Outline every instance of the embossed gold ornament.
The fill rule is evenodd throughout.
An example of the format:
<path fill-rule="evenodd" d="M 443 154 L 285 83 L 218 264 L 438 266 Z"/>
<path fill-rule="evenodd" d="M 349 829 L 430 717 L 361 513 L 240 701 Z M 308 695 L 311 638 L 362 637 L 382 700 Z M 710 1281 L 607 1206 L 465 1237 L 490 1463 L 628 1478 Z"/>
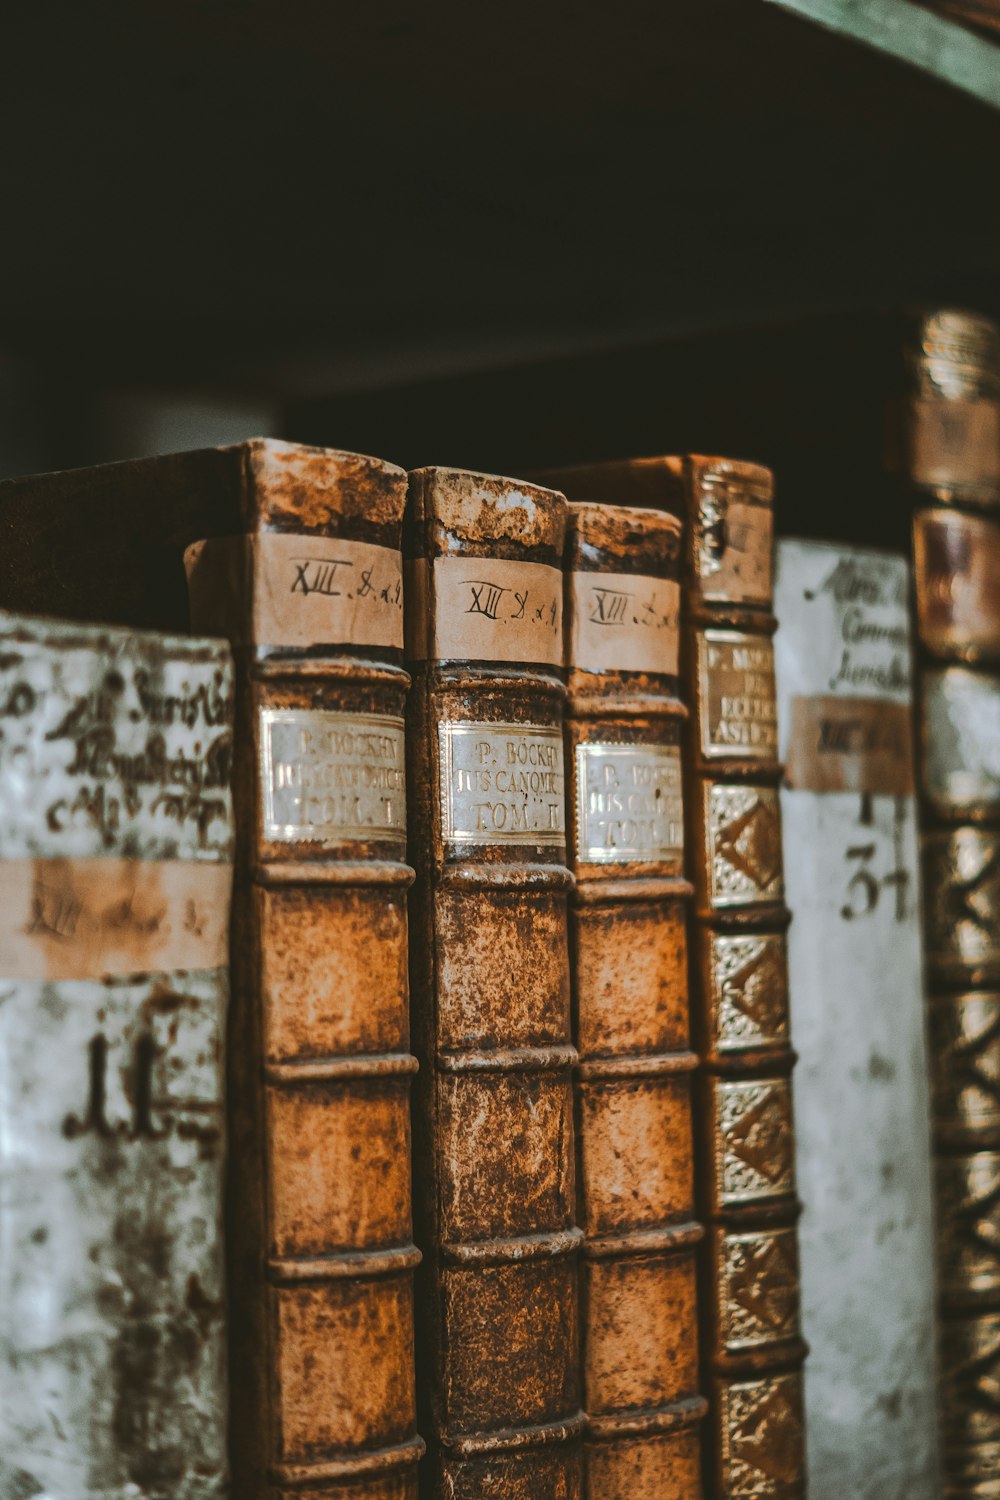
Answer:
<path fill-rule="evenodd" d="M 720 1331 L 727 1353 L 780 1341 L 797 1335 L 799 1315 L 799 1260 L 795 1229 L 783 1228 L 778 1230 L 722 1234 L 718 1248 L 720 1285 L 719 1302 L 722 1314 Z"/>
<path fill-rule="evenodd" d="M 720 1384 L 719 1397 L 723 1438 L 721 1457 L 721 1476 L 724 1494 L 734 1500 L 748 1500 L 784 1494 L 783 1486 L 795 1485 L 804 1471 L 804 1424 L 802 1383 L 800 1374 L 791 1373 L 754 1380 Z"/>
<path fill-rule="evenodd" d="M 938 1210 L 937 1233 L 940 1287 L 945 1295 L 959 1301 L 1000 1292 L 1000 1153 L 982 1150 L 938 1157 L 935 1169 Z"/>
<path fill-rule="evenodd" d="M 718 907 L 745 905 L 780 899 L 783 892 L 779 802 L 774 788 L 710 783 L 705 787 L 706 809 L 706 828 L 712 904 Z"/>
<path fill-rule="evenodd" d="M 716 934 L 709 935 L 712 1017 L 717 1049 L 721 1052 L 736 1052 L 768 1046 L 782 1048 L 788 1045 L 787 961 L 784 934 L 775 933 L 743 936 Z"/>
<path fill-rule="evenodd" d="M 1000 966 L 1000 833 L 996 829 L 961 826 L 948 830 L 928 831 L 923 838 L 924 927 L 927 957 L 932 964 L 994 974 Z"/>
<path fill-rule="evenodd" d="M 932 997 L 928 1012 L 933 1117 L 936 1131 L 946 1140 L 973 1140 L 993 1131 L 1000 1137 L 1000 993 L 993 991 L 973 991 L 964 993 Z"/>
<path fill-rule="evenodd" d="M 711 1086 L 714 1092 L 717 1124 L 717 1189 L 720 1206 L 729 1206 L 764 1199 L 792 1191 L 794 1187 L 794 1162 L 790 1090 L 787 1078 L 739 1081 L 715 1080 Z"/>

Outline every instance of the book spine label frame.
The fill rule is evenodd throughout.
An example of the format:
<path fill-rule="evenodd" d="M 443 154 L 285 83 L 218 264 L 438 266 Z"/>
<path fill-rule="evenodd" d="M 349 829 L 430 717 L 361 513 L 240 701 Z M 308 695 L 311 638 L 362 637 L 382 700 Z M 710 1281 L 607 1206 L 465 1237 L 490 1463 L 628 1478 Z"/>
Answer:
<path fill-rule="evenodd" d="M 798 1327 L 799 1280 L 791 1080 L 794 1057 L 788 1044 L 786 950 L 774 680 L 771 647 L 771 487 L 768 472 L 729 461 L 684 460 L 690 531 L 682 656 L 692 712 L 689 752 L 688 834 L 694 872 L 695 902 L 691 933 L 692 1004 L 696 1046 L 702 1062 L 696 1115 L 701 1189 L 699 1208 L 708 1228 L 704 1262 L 704 1363 L 711 1380 L 710 1451 L 705 1486 L 719 1500 L 756 1493 L 791 1500 L 805 1495 L 804 1416 L 801 1367 L 806 1352 Z M 725 522 L 732 512 L 741 522 L 731 534 Z M 735 969 L 743 944 L 750 960 Z"/>

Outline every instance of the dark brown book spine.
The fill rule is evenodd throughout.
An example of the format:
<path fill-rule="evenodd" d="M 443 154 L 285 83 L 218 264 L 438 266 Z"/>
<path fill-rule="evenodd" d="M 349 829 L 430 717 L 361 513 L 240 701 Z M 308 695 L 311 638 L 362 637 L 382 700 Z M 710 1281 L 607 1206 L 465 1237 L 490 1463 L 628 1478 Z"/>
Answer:
<path fill-rule="evenodd" d="M 663 512 L 594 504 L 570 505 L 566 587 L 569 712 L 566 729 L 570 862 L 576 881 L 570 925 L 577 1070 L 576 1117 L 580 1220 L 585 1235 L 581 1283 L 584 1401 L 588 1422 L 584 1453 L 587 1500 L 695 1500 L 701 1495 L 699 1425 L 708 1405 L 698 1393 L 696 1254 L 704 1229 L 695 1221 L 691 1081 L 697 1058 L 690 1049 L 685 928 L 691 887 L 684 877 L 681 743 L 684 711 L 678 697 L 681 524 Z"/>
<path fill-rule="evenodd" d="M 966 443 L 956 463 L 946 451 L 934 466 L 912 464 L 908 477 L 917 494 L 914 529 L 915 612 L 921 660 L 918 676 L 918 761 L 920 772 L 924 921 L 936 1189 L 942 1442 L 945 1494 L 956 1497 L 1000 1497 L 1000 1238 L 1000 668 L 1000 329 L 983 318 L 946 311 L 926 315 L 907 354 L 918 418 L 934 432 L 964 432 Z"/>
<path fill-rule="evenodd" d="M 516 481 L 441 469 L 411 474 L 407 585 L 408 646 L 414 678 L 409 721 L 410 849 L 418 872 L 412 909 L 411 979 L 415 1043 L 421 1066 L 415 1094 L 415 1194 L 417 1238 L 425 1257 L 418 1283 L 418 1347 L 421 1366 L 422 1426 L 430 1446 L 421 1493 L 447 1500 L 577 1500 L 580 1495 L 580 1412 L 575 1204 L 567 902 L 572 879 L 566 866 L 563 743 L 562 553 L 567 508 L 561 495 Z"/>
<path fill-rule="evenodd" d="M 238 719 L 237 792 L 242 821 L 234 943 L 234 1010 L 231 1031 L 230 1304 L 235 1488 L 238 1494 L 284 1500 L 303 1493 L 328 1500 L 400 1500 L 415 1495 L 420 1442 L 415 1431 L 412 1271 L 419 1257 L 411 1238 L 409 1089 L 416 1064 L 409 1051 L 406 893 L 413 874 L 405 862 L 405 757 L 401 534 L 406 485 L 403 472 L 377 460 L 319 450 L 274 451 L 265 445 L 247 453 L 244 535 L 209 540 L 188 550 L 192 600 L 202 620 L 230 591 L 237 602 Z"/>
<path fill-rule="evenodd" d="M 692 1000 L 696 1046 L 704 1065 L 698 1093 L 700 1208 L 709 1228 L 704 1267 L 704 1359 L 711 1378 L 712 1492 L 718 1497 L 765 1496 L 791 1500 L 806 1493 L 799 1300 L 791 1081 L 794 1055 L 789 1047 L 784 904 L 771 615 L 772 475 L 756 465 L 693 457 L 680 462 L 688 511 L 683 669 L 691 708 L 687 814 L 696 890 L 692 942 Z"/>

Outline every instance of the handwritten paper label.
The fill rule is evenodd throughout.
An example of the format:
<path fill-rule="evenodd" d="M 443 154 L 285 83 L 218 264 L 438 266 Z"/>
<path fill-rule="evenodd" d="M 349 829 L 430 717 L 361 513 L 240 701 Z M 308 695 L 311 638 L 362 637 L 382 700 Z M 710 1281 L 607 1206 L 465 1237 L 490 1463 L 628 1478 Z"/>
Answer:
<path fill-rule="evenodd" d="M 232 669 L 223 645 L 38 622 L 22 629 L 8 619 L 0 657 L 0 855 L 3 859 L 125 856 L 180 861 L 213 857 L 228 863 L 232 850 L 231 768 L 232 752 Z"/>
<path fill-rule="evenodd" d="M 577 572 L 570 576 L 570 633 L 569 662 L 575 667 L 594 672 L 621 670 L 676 675 L 678 667 L 679 612 L 680 588 L 676 581 L 648 576 L 611 573 Z"/>
<path fill-rule="evenodd" d="M 397 717 L 315 710 L 262 708 L 260 712 L 264 836 L 267 840 L 316 842 L 332 847 L 347 841 L 400 840 L 406 837 L 404 721 Z"/>
<path fill-rule="evenodd" d="M 704 630 L 698 638 L 699 668 L 699 691 L 702 751 L 707 756 L 774 758 L 777 753 L 777 732 L 773 648 L 769 639 L 737 632 Z"/>
<path fill-rule="evenodd" d="M 446 722 L 439 725 L 442 836 L 445 842 L 465 844 L 565 845 L 565 790 L 562 736 L 558 729 L 543 725 L 480 722 Z"/>
<path fill-rule="evenodd" d="M 909 705 L 880 698 L 828 695 L 794 696 L 791 705 L 792 718 L 785 780 L 792 789 L 820 792 L 860 792 L 898 796 L 913 794 L 912 726 Z"/>
<path fill-rule="evenodd" d="M 432 561 L 418 560 L 408 565 L 407 586 L 413 601 L 407 632 L 407 651 L 415 659 L 521 662 L 560 667 L 563 663 L 562 570 L 542 564 L 446 555 Z"/>
<path fill-rule="evenodd" d="M 918 512 L 914 521 L 914 565 L 918 625 L 922 641 L 936 650 L 982 651 L 990 649 L 1000 637 L 1000 526 L 992 519 L 957 511 L 938 509 Z"/>
<path fill-rule="evenodd" d="M 1000 486 L 1000 402 L 984 398 L 949 400 L 931 397 L 907 402 L 904 414 L 904 462 L 908 473 L 917 484 L 930 487 L 989 488 Z"/>
<path fill-rule="evenodd" d="M 680 749 L 675 745 L 629 745 L 592 742 L 576 746 L 577 826 L 577 858 L 587 861 L 620 863 L 634 861 L 665 863 L 680 870 L 683 859 L 683 817 Z"/>
<path fill-rule="evenodd" d="M 98 856 L 93 858 L 12 859 L 0 862 L 0 978 L 39 982 L 218 968 L 228 962 L 228 914 L 232 874 L 230 865 L 218 862 L 136 860 Z"/>
<path fill-rule="evenodd" d="M 243 634 L 241 600 L 247 582 L 251 590 L 251 633 L 255 645 L 305 648 L 326 645 L 352 645 L 402 649 L 403 641 L 403 589 L 401 556 L 396 550 L 367 543 L 299 533 L 262 532 L 250 536 L 215 538 L 193 544 L 185 553 L 193 624 L 198 629 L 213 629 L 239 640 Z"/>
<path fill-rule="evenodd" d="M 707 599 L 739 603 L 769 604 L 771 595 L 773 518 L 770 504 L 753 502 L 727 492 L 726 488 L 707 483 L 701 495 L 696 522 L 696 558 L 702 595 Z"/>

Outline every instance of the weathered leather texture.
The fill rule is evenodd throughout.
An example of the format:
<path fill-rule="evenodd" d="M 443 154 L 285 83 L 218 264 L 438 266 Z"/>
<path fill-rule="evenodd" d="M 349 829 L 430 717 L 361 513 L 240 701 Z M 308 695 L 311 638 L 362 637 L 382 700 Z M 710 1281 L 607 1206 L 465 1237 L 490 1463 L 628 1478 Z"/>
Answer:
<path fill-rule="evenodd" d="M 223 1056 L 228 983 L 226 937 L 232 870 L 232 666 L 224 644 L 4 616 L 0 630 L 0 873 L 18 872 L 26 907 L 15 923 L 6 900 L 0 922 L 0 1495 L 81 1500 L 216 1500 L 227 1494 L 225 1339 L 222 1226 L 225 1138 Z"/>
<path fill-rule="evenodd" d="M 806 1493 L 801 1365 L 806 1351 L 799 1334 L 797 1220 L 790 1078 L 794 1057 L 788 1043 L 784 904 L 773 673 L 769 663 L 771 631 L 771 474 L 763 468 L 722 459 L 689 457 L 681 465 L 688 509 L 688 557 L 683 657 L 691 712 L 689 743 L 693 775 L 687 804 L 696 893 L 692 980 L 696 1044 L 705 1066 L 700 1083 L 701 1202 L 709 1228 L 705 1283 L 705 1363 L 713 1378 L 713 1481 L 717 1496 L 799 1497 Z M 733 664 L 733 683 L 716 688 L 712 631 L 743 641 L 715 649 Z"/>
<path fill-rule="evenodd" d="M 408 681 L 397 650 L 371 648 L 364 640 L 301 648 L 248 644 L 238 655 L 237 793 L 245 839 L 235 923 L 232 1110 L 234 1154 L 230 1199 L 230 1284 L 233 1369 L 234 1480 L 248 1496 L 412 1497 L 421 1446 L 415 1432 L 412 1275 L 418 1257 L 412 1242 L 409 1159 L 409 1088 L 415 1064 L 408 1047 L 406 891 L 411 878 L 400 820 L 387 821 L 359 790 L 385 758 L 376 753 L 397 723 L 393 769 L 401 777 L 401 727 Z M 249 469 L 248 519 L 257 538 L 272 531 L 299 533 L 306 558 L 345 538 L 399 550 L 406 476 L 389 465 L 339 454 L 298 455 L 295 464 L 273 462 L 266 452 Z M 270 762 L 265 750 L 266 715 L 294 715 L 274 737 Z M 275 827 L 263 816 L 270 789 Z"/>
<path fill-rule="evenodd" d="M 682 637 L 682 696 L 689 710 L 685 798 L 689 868 L 694 874 L 695 898 L 689 937 L 692 1031 L 701 1066 L 695 1094 L 696 1203 L 707 1232 L 701 1264 L 702 1369 L 711 1410 L 703 1441 L 705 1490 L 714 1497 L 796 1500 L 805 1494 L 805 1465 L 796 1223 L 799 1211 L 794 1182 L 785 935 L 789 916 L 783 902 L 771 636 L 772 476 L 758 466 L 723 459 L 654 457 L 555 470 L 544 477 L 577 499 L 656 507 L 685 519 L 685 598 Z"/>
<path fill-rule="evenodd" d="M 233 991 L 228 1040 L 228 1104 L 231 1133 L 227 1203 L 233 1488 L 242 1500 L 413 1500 L 421 1443 L 416 1433 L 414 1372 L 408 1092 L 415 1065 L 408 1043 L 406 866 L 402 752 L 406 677 L 400 645 L 372 647 L 340 626 L 377 608 L 381 621 L 370 638 L 386 640 L 385 611 L 401 611 L 398 558 L 406 485 L 404 472 L 377 459 L 266 440 L 0 484 L 0 599 L 68 615 L 183 628 L 188 624 L 185 550 L 207 538 L 205 558 L 218 564 L 198 604 L 236 642 L 236 775 L 237 868 L 233 915 Z M 360 543 L 389 566 L 359 567 Z M 267 621 L 267 644 L 254 639 L 254 621 Z"/>
<path fill-rule="evenodd" d="M 918 771 L 921 802 L 925 967 L 927 979 L 936 1193 L 941 1431 L 945 1492 L 949 1497 L 1000 1497 L 1000 1409 L 995 1392 L 1000 1374 L 1000 1255 L 996 1249 L 1000 1194 L 1000 687 L 1000 446 L 981 465 L 999 477 L 972 490 L 949 484 L 946 472 L 935 486 L 913 486 L 915 613 L 920 656 L 918 679 Z M 939 403 L 944 424 L 952 401 L 997 404 L 1000 393 L 1000 329 L 987 319 L 946 311 L 927 314 L 917 327 L 906 361 L 915 389 Z M 933 384 L 926 383 L 930 352 L 934 354 Z M 946 342 L 935 333 L 942 325 L 950 332 Z"/>
<path fill-rule="evenodd" d="M 570 921 L 575 1039 L 579 1054 L 575 1091 L 580 1220 L 585 1236 L 581 1281 L 586 1495 L 589 1500 L 694 1500 L 701 1494 L 699 1428 L 708 1404 L 699 1394 L 696 1254 L 705 1230 L 695 1221 L 691 1083 L 697 1059 L 690 1047 L 685 926 L 692 888 L 684 877 L 681 751 L 684 711 L 679 699 L 676 656 L 682 525 L 664 512 L 594 504 L 571 504 L 567 555 L 569 713 L 566 728 L 570 862 L 576 881 Z M 620 669 L 646 637 L 657 645 L 663 662 L 659 671 Z M 673 584 L 657 610 L 652 578 Z M 600 670 L 574 612 L 586 617 Z"/>
<path fill-rule="evenodd" d="M 562 745 L 565 694 L 558 623 L 561 561 L 566 509 L 562 496 L 513 481 L 437 468 L 411 474 L 407 577 L 424 577 L 423 598 L 408 586 L 407 601 L 419 611 L 408 732 L 410 848 L 417 874 L 412 905 L 411 981 L 415 1046 L 420 1063 L 414 1110 L 416 1240 L 424 1255 L 417 1292 L 420 1424 L 429 1446 L 421 1493 L 446 1500 L 580 1500 L 581 1470 L 577 1260 L 581 1233 L 576 1226 L 567 904 L 572 879 L 565 863 Z M 450 639 L 465 614 L 493 659 L 437 659 L 423 640 Z M 435 568 L 436 559 L 467 559 L 468 569 Z"/>

